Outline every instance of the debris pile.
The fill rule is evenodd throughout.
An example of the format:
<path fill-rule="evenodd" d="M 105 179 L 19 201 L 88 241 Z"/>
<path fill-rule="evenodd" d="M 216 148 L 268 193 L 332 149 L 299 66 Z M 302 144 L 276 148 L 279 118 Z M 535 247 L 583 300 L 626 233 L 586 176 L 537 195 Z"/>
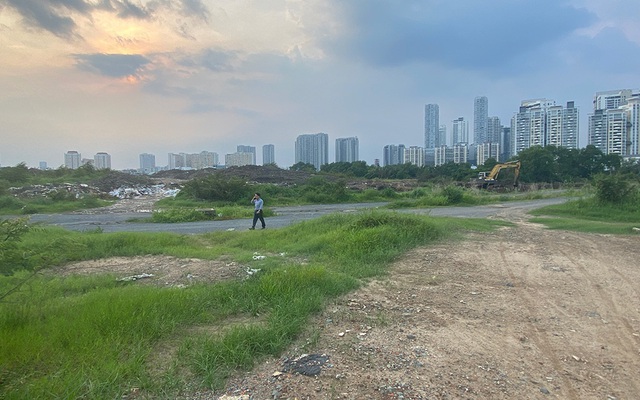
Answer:
<path fill-rule="evenodd" d="M 85 184 L 78 184 L 65 183 L 61 184 L 55 184 L 33 185 L 18 187 L 13 187 L 9 188 L 9 192 L 14 196 L 24 198 L 47 197 L 51 197 L 61 193 L 66 195 L 70 194 L 77 198 L 87 195 L 94 195 L 99 196 L 103 193 L 96 187 Z"/>

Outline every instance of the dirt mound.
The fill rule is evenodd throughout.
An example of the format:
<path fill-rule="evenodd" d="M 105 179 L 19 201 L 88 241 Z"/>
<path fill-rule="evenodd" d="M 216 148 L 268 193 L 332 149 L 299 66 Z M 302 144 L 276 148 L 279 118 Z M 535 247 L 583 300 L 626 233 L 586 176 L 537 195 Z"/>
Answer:
<path fill-rule="evenodd" d="M 282 185 L 301 184 L 305 183 L 309 178 L 318 174 L 301 171 L 286 170 L 272 165 L 263 166 L 249 165 L 244 166 L 219 169 L 210 168 L 198 170 L 176 170 L 160 171 L 153 175 L 155 178 L 188 180 L 203 177 L 214 174 L 224 178 L 239 178 L 248 182 L 280 184 Z M 327 176 L 328 179 L 335 179 L 330 176 Z"/>

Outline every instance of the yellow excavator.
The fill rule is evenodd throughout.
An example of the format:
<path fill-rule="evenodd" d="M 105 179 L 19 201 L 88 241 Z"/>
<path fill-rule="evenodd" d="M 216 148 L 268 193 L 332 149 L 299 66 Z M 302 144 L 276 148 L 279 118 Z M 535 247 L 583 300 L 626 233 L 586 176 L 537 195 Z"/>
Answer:
<path fill-rule="evenodd" d="M 479 172 L 476 182 L 476 187 L 482 189 L 505 189 L 511 186 L 514 188 L 518 187 L 521 164 L 520 160 L 502 163 L 499 163 L 494 166 L 490 172 Z M 514 169 L 513 180 L 498 179 L 500 172 L 505 169 Z"/>

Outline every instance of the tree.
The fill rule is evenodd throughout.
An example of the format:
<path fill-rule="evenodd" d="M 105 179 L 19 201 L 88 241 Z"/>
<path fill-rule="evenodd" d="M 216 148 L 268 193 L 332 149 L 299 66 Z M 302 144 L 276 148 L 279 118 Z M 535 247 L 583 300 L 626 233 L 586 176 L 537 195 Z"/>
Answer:
<path fill-rule="evenodd" d="M 12 184 L 27 184 L 29 177 L 29 170 L 24 162 L 18 164 L 14 167 L 8 167 L 0 168 L 0 180 L 5 180 Z"/>
<path fill-rule="evenodd" d="M 556 168 L 555 157 L 550 147 L 533 146 L 520 152 L 518 156 L 522 164 L 520 180 L 523 182 L 535 183 L 533 182 L 554 182 L 558 180 L 555 172 Z"/>
<path fill-rule="evenodd" d="M 317 171 L 314 165 L 312 164 L 302 162 L 298 162 L 290 167 L 289 169 L 293 171 L 315 172 L 317 172 Z"/>

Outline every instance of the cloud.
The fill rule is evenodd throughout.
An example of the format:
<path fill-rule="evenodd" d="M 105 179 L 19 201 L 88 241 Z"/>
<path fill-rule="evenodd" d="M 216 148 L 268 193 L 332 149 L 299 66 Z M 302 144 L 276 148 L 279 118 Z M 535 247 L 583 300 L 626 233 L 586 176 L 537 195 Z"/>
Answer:
<path fill-rule="evenodd" d="M 79 54 L 74 56 L 77 62 L 77 66 L 79 69 L 106 76 L 118 78 L 132 76 L 138 76 L 142 68 L 151 62 L 151 60 L 141 55 L 109 54 Z"/>
<path fill-rule="evenodd" d="M 8 6 L 17 11 L 23 18 L 23 23 L 28 27 L 43 29 L 50 32 L 59 37 L 72 37 L 77 25 L 72 18 L 65 14 L 65 10 L 72 10 L 81 12 L 87 12 L 89 6 L 81 0 L 71 0 L 67 1 L 61 0 L 48 2 L 40 0 L 6 0 Z"/>
<path fill-rule="evenodd" d="M 612 28 L 603 28 L 595 37 L 591 38 L 583 36 L 578 36 L 566 43 L 564 52 L 572 67 L 591 71 L 595 74 L 601 75 L 605 75 L 627 74 L 632 71 L 636 71 L 640 70 L 640 44 L 634 42 L 628 39 L 622 31 Z"/>
<path fill-rule="evenodd" d="M 138 6 L 132 3 L 128 0 L 121 0 L 119 1 L 113 0 L 113 3 L 115 3 L 115 8 L 117 11 L 117 16 L 121 18 L 149 19 L 151 18 L 151 14 L 149 10 L 148 10 L 142 6 Z"/>
<path fill-rule="evenodd" d="M 480 2 L 472 0 L 450 2 L 442 0 L 423 1 L 415 0 L 404 2 L 405 7 L 398 7 L 398 3 L 391 0 L 355 0 L 348 2 L 335 3 L 342 11 L 341 24 L 342 31 L 325 42 L 326 50 L 342 57 L 355 57 L 361 61 L 374 66 L 392 67 L 410 63 L 431 63 L 463 69 L 489 69 L 498 67 L 511 59 L 565 37 L 577 29 L 591 24 L 596 17 L 584 10 L 566 6 L 556 0 L 541 0 L 534 2 L 518 0 L 496 0 L 489 2 Z"/>
<path fill-rule="evenodd" d="M 91 20 L 95 11 L 104 11 L 114 14 L 117 18 L 124 19 L 152 20 L 165 11 L 171 13 L 177 12 L 183 16 L 200 19 L 206 22 L 210 12 L 201 0 L 158 0 L 150 2 L 145 5 L 141 2 L 136 3 L 130 0 L 101 0 L 97 1 L 91 0 L 0 0 L 0 4 L 5 3 L 23 17 L 23 24 L 31 28 L 42 29 L 62 38 L 81 37 L 78 33 L 79 19 L 85 18 Z M 177 31 L 185 30 L 184 23 L 178 23 Z"/>
<path fill-rule="evenodd" d="M 181 0 L 180 2 L 182 11 L 184 15 L 188 16 L 197 17 L 205 21 L 207 21 L 209 17 L 210 13 L 206 6 L 205 6 L 201 0 Z"/>

